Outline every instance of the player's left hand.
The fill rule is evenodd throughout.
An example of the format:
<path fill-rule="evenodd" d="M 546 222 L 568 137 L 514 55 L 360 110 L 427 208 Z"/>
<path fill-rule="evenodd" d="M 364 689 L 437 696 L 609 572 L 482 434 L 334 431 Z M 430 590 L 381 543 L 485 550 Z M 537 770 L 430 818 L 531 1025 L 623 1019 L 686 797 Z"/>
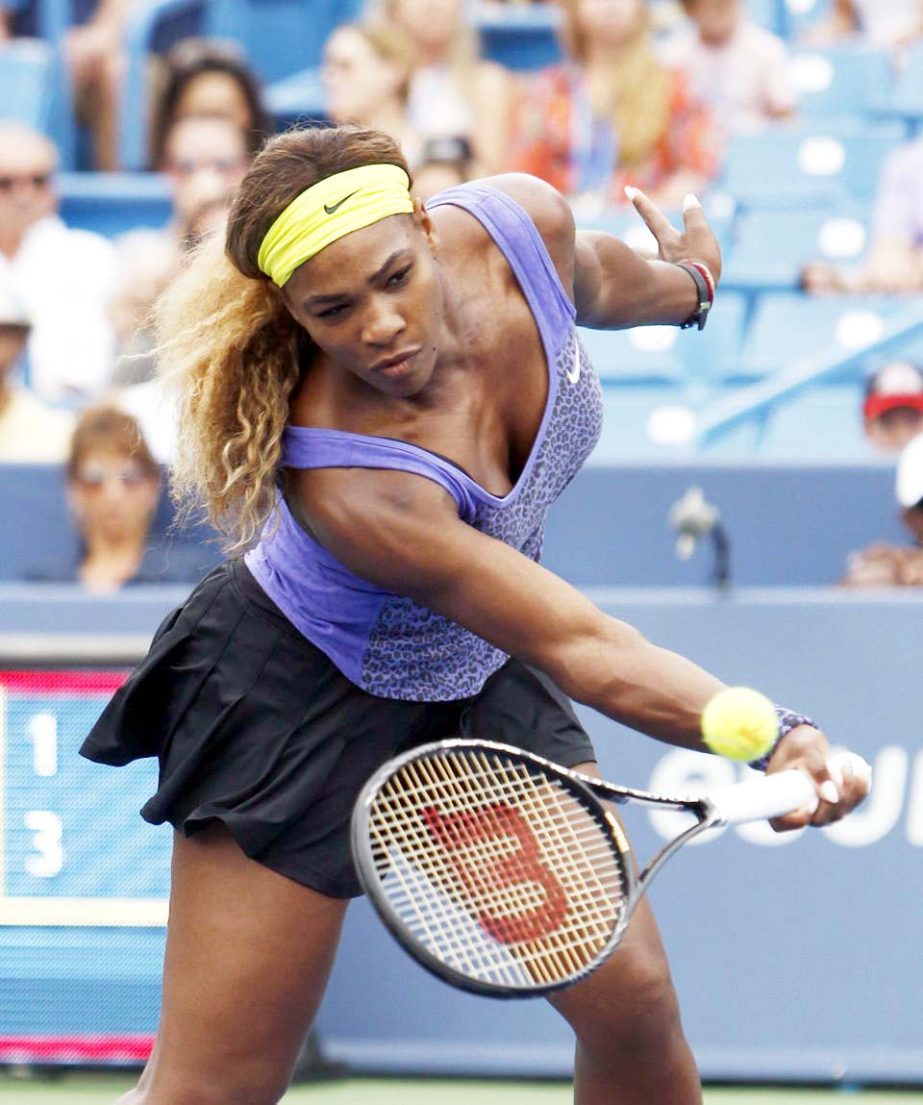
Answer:
<path fill-rule="evenodd" d="M 868 782 L 846 770 L 842 772 L 830 765 L 831 749 L 825 734 L 811 726 L 801 725 L 792 730 L 779 742 L 767 768 L 767 774 L 790 769 L 800 769 L 814 781 L 820 802 L 815 810 L 802 809 L 772 820 L 771 825 L 779 832 L 801 828 L 807 825 L 821 826 L 835 822 L 848 814 L 866 797 L 869 787 Z"/>
<path fill-rule="evenodd" d="M 689 258 L 705 263 L 717 284 L 721 273 L 721 253 L 718 241 L 707 221 L 702 207 L 697 198 L 691 195 L 687 196 L 683 206 L 683 230 L 677 230 L 660 208 L 639 188 L 625 189 L 629 199 L 656 239 L 659 259 L 673 263 Z"/>

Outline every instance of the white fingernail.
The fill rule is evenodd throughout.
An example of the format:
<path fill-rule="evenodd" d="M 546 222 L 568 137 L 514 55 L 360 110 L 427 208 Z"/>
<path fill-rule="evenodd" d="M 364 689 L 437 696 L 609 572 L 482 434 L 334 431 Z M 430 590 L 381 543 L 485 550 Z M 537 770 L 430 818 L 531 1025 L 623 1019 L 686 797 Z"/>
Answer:
<path fill-rule="evenodd" d="M 683 209 L 684 211 L 697 206 L 701 206 L 699 199 L 694 194 L 690 193 L 685 196 L 683 203 Z"/>
<path fill-rule="evenodd" d="M 831 804 L 835 804 L 839 801 L 840 797 L 839 791 L 835 783 L 831 780 L 827 780 L 819 787 L 819 792 L 824 801 Z"/>
<path fill-rule="evenodd" d="M 842 789 L 844 780 L 842 771 L 839 763 L 832 759 L 827 764 L 828 773 L 838 788 Z"/>
<path fill-rule="evenodd" d="M 627 184 L 624 188 L 624 192 L 626 196 L 629 200 L 633 202 L 639 193 L 638 189 Z"/>

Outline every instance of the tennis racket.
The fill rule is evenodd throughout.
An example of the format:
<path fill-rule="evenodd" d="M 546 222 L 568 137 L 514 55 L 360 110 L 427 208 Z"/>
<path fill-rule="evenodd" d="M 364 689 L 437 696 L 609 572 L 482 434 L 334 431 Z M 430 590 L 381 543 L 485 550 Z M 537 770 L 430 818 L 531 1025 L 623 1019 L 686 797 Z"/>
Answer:
<path fill-rule="evenodd" d="M 410 954 L 438 977 L 463 990 L 504 998 L 532 996 L 564 988 L 586 977 L 615 950 L 641 897 L 662 865 L 684 844 L 715 826 L 771 818 L 818 802 L 813 782 L 801 770 L 782 771 L 696 798 L 668 797 L 608 783 L 561 767 L 538 756 L 501 743 L 454 738 L 421 746 L 386 763 L 366 783 L 354 807 L 351 844 L 360 882 L 387 928 Z M 657 852 L 640 874 L 635 872 L 625 831 L 602 800 L 673 809 L 694 814 L 695 822 Z M 838 768 L 870 778 L 869 766 L 853 753 L 836 757 Z"/>

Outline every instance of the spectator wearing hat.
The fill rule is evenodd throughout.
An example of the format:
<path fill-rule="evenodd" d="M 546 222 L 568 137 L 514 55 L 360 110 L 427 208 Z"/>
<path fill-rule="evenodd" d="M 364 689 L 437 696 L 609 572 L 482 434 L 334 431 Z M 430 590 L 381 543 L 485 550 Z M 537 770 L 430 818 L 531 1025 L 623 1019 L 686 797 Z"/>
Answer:
<path fill-rule="evenodd" d="M 891 453 L 898 453 L 915 437 L 923 432 L 923 367 L 904 359 L 885 364 L 868 381 L 863 407 L 864 428 L 868 440 L 879 449 Z"/>
<path fill-rule="evenodd" d="M 97 396 L 108 383 L 114 351 L 114 334 L 107 312 L 115 281 L 115 255 L 113 245 L 96 233 L 67 227 L 58 214 L 54 180 L 58 157 L 54 144 L 42 134 L 18 123 L 0 121 L 0 277 L 7 281 L 32 322 L 28 344 L 30 374 L 29 385 L 40 398 L 49 403 L 78 403 Z"/>
<path fill-rule="evenodd" d="M 48 408 L 16 379 L 21 367 L 30 330 L 30 321 L 24 309 L 4 281 L 0 280 L 0 463 L 60 463 L 66 455 L 73 426 L 73 417 L 70 412 Z"/>

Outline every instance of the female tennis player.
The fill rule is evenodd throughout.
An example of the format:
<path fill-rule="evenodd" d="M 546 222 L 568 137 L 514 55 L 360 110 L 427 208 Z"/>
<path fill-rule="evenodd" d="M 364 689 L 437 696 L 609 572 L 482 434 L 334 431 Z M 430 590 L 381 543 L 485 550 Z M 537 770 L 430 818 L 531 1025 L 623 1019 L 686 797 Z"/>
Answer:
<path fill-rule="evenodd" d="M 610 235 L 576 232 L 569 206 L 552 188 L 530 177 L 506 176 L 453 188 L 419 208 L 399 148 L 382 133 L 346 127 L 291 132 L 270 140 L 240 188 L 224 243 L 206 245 L 161 304 L 164 373 L 178 385 L 180 421 L 175 487 L 182 500 L 204 503 L 232 553 L 161 626 L 145 660 L 112 701 L 82 748 L 89 759 L 112 764 L 158 755 L 161 781 L 142 816 L 176 826 L 162 1016 L 155 1050 L 138 1086 L 121 1101 L 149 1105 L 267 1105 L 280 1099 L 325 986 L 349 897 L 360 893 L 347 845 L 351 808 L 362 783 L 385 759 L 414 744 L 458 734 L 492 737 L 593 773 L 594 752 L 567 700 L 572 697 L 654 737 L 698 750 L 702 708 L 723 684 L 690 662 L 645 640 L 635 629 L 609 617 L 538 563 L 545 512 L 589 454 L 600 430 L 600 388 L 575 334 L 575 322 L 600 327 L 699 322 L 708 308 L 720 267 L 719 249 L 697 202 L 689 200 L 679 231 L 640 193 L 633 201 L 660 244 L 660 260 L 646 261 Z M 643 903 L 618 954 L 590 978 L 550 999 L 577 1034 L 576 1099 L 581 1105 L 700 1102 L 699 1078 L 681 1027 L 666 959 L 649 906 Z M 824 790 L 828 741 L 801 718 L 787 716 L 768 770 L 801 766 Z M 847 778 L 836 799 L 782 819 L 781 829 L 836 820 L 860 800 L 864 784 Z"/>

